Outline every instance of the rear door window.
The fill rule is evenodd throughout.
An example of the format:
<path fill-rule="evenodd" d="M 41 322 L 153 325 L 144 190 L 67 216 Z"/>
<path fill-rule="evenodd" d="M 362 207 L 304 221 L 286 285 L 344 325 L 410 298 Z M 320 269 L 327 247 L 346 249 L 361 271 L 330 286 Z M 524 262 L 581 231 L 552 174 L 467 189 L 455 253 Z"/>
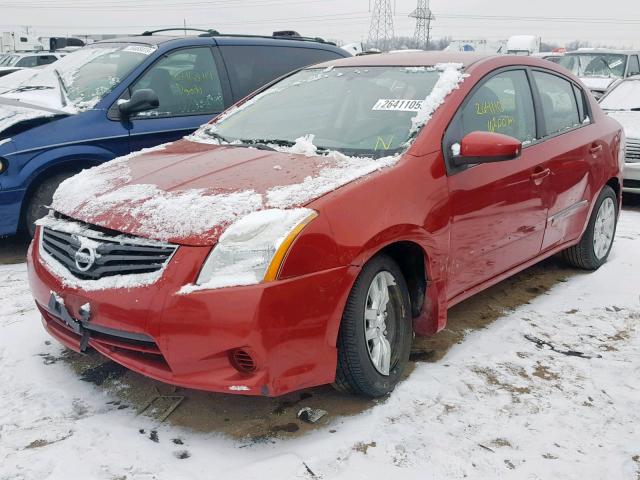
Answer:
<path fill-rule="evenodd" d="M 482 131 L 499 133 L 511 136 L 523 142 L 533 142 L 536 137 L 536 125 L 534 105 L 528 80 L 524 70 L 514 70 L 497 74 L 482 83 L 472 94 L 459 114 L 459 119 L 461 127 L 460 139 L 469 133 L 476 131 Z"/>
<path fill-rule="evenodd" d="M 52 55 L 41 55 L 37 57 L 37 65 L 39 66 L 51 64 L 57 60 L 57 57 L 56 57 Z"/>
<path fill-rule="evenodd" d="M 573 83 L 556 75 L 539 71 L 534 71 L 533 75 L 540 94 L 541 104 L 546 136 L 551 136 L 576 127 L 580 125 L 584 119 L 584 112 L 580 113 L 574 90 Z"/>
<path fill-rule="evenodd" d="M 27 56 L 22 58 L 17 62 L 15 66 L 28 68 L 35 67 L 37 64 L 37 57 L 35 56 Z"/>
<path fill-rule="evenodd" d="M 224 110 L 224 101 L 220 79 L 215 61 L 211 49 L 207 47 L 198 47 L 178 50 L 168 54 L 158 61 L 138 79 L 131 89 L 132 93 L 137 90 L 144 89 L 152 89 L 158 96 L 160 103 L 159 108 L 138 114 L 135 118 L 164 117 L 211 114 Z"/>
<path fill-rule="evenodd" d="M 640 64 L 639 59 L 637 55 L 631 55 L 629 61 L 629 66 L 627 74 L 627 76 L 631 76 L 640 74 Z"/>
<path fill-rule="evenodd" d="M 328 50 L 300 47 L 264 46 L 221 46 L 220 50 L 225 61 L 234 98 L 238 100 L 282 75 L 306 66 L 342 58 L 339 54 Z"/>

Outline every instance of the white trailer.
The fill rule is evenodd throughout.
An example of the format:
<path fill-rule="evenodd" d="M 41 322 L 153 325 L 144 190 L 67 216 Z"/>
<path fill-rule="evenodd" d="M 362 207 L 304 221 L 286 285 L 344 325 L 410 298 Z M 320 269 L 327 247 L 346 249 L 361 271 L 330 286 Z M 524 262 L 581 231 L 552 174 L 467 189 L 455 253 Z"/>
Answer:
<path fill-rule="evenodd" d="M 0 53 L 19 51 L 36 51 L 43 50 L 43 47 L 36 37 L 28 33 L 19 31 L 6 31 L 4 32 L 0 32 Z"/>
<path fill-rule="evenodd" d="M 540 53 L 541 38 L 534 35 L 517 35 L 509 37 L 507 41 L 506 53 L 514 55 L 534 55 Z"/>

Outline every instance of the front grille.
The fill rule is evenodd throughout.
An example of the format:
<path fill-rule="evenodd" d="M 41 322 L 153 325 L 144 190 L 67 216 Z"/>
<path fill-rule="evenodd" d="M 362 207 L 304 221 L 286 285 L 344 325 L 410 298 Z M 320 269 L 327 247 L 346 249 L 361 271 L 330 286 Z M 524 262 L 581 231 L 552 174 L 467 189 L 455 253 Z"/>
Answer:
<path fill-rule="evenodd" d="M 628 139 L 626 146 L 626 163 L 635 163 L 640 162 L 640 140 L 634 139 Z"/>
<path fill-rule="evenodd" d="M 161 270 L 176 250 L 176 246 L 161 243 L 145 242 L 138 240 L 131 240 L 123 236 L 113 236 L 109 238 L 108 234 L 87 228 L 82 230 L 82 234 L 70 233 L 45 226 L 42 230 L 41 246 L 43 250 L 67 269 L 76 277 L 83 280 L 95 280 L 109 276 L 151 273 Z"/>
<path fill-rule="evenodd" d="M 629 188 L 640 189 L 640 180 L 634 180 L 626 179 L 623 181 L 623 185 L 625 188 Z"/>

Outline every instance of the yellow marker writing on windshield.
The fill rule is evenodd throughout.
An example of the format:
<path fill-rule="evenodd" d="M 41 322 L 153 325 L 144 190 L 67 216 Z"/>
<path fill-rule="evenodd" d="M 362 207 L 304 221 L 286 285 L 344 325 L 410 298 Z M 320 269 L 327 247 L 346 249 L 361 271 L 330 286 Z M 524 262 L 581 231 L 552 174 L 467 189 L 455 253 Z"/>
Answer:
<path fill-rule="evenodd" d="M 388 143 L 385 143 L 384 139 L 382 137 L 378 137 L 377 140 L 374 150 L 376 151 L 380 149 L 380 144 L 384 150 L 389 150 L 391 147 L 393 140 L 394 136 L 391 136 Z"/>

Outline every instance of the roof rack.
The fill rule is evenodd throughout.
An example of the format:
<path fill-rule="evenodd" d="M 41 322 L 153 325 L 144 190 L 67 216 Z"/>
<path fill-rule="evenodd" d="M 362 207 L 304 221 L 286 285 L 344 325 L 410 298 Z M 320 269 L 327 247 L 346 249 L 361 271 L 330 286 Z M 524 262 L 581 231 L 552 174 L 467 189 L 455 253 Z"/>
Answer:
<path fill-rule="evenodd" d="M 182 28 L 176 27 L 143 32 L 141 36 L 151 36 L 158 33 L 173 31 L 190 31 L 201 32 L 200 37 L 212 37 L 217 36 L 221 37 L 244 38 L 260 38 L 271 39 L 294 40 L 320 43 L 335 46 L 337 46 L 336 43 L 328 41 L 320 37 L 306 37 L 300 36 L 297 32 L 290 30 L 273 32 L 272 36 L 262 35 L 238 34 L 231 34 L 221 33 L 213 29 Z"/>
<path fill-rule="evenodd" d="M 186 28 L 171 28 L 161 29 L 150 31 L 146 31 L 141 34 L 141 36 L 151 36 L 158 33 L 172 31 L 192 31 L 201 32 L 200 37 L 210 37 L 220 35 L 216 30 L 210 29 L 206 30 L 204 29 L 190 28 Z"/>

